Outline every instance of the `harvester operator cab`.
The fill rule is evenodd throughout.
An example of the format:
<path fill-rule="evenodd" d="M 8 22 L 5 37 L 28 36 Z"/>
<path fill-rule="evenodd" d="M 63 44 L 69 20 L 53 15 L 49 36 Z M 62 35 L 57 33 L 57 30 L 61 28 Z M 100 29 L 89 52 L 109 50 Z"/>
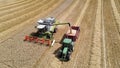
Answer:
<path fill-rule="evenodd" d="M 47 27 L 44 25 L 39 25 L 37 26 L 38 32 L 45 33 L 47 31 Z"/>
<path fill-rule="evenodd" d="M 44 21 L 40 19 L 37 23 L 39 24 L 35 27 L 39 30 L 37 31 L 43 33 L 47 31 L 47 26 L 42 24 L 43 22 L 44 24 Z"/>
<path fill-rule="evenodd" d="M 43 20 L 41 19 L 37 21 L 38 25 L 39 26 L 36 26 L 39 32 L 40 31 L 41 32 L 50 31 L 50 28 L 53 23 L 55 23 L 55 18 L 51 17 L 50 17 L 48 18 L 47 18 Z"/>

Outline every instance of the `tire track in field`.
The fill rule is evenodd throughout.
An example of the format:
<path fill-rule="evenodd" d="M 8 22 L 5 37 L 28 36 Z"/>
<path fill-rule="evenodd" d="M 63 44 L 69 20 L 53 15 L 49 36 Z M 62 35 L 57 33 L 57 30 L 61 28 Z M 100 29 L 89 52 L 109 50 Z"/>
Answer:
<path fill-rule="evenodd" d="M 118 29 L 119 34 L 120 36 L 120 15 L 115 4 L 115 1 L 113 0 L 111 0 L 111 3 L 113 11 L 116 21 L 116 25 Z"/>
<path fill-rule="evenodd" d="M 101 44 L 102 46 L 101 37 L 102 39 L 101 35 L 103 35 L 101 33 L 102 29 L 101 31 L 102 26 L 101 28 L 102 19 L 101 16 L 102 18 L 101 14 L 102 15 L 101 11 L 102 13 L 102 4 L 101 0 L 98 0 L 98 4 L 96 16 L 95 26 L 94 29 L 95 27 L 93 35 L 93 41 L 92 45 L 91 49 L 92 47 L 91 54 L 90 63 L 90 67 L 88 68 L 102 68 L 101 65 L 101 56 L 102 58 L 101 51 L 101 47 L 102 49 Z"/>
<path fill-rule="evenodd" d="M 114 0 L 115 4 L 119 14 L 120 14 L 120 0 Z"/>
<path fill-rule="evenodd" d="M 105 34 L 105 39 L 106 43 L 105 41 L 106 49 L 106 58 L 107 56 L 106 60 L 107 64 L 106 63 L 106 68 L 119 68 L 120 67 L 120 63 L 119 65 L 120 62 L 119 63 L 120 58 L 119 59 L 120 55 L 120 48 L 119 50 L 120 46 L 119 47 L 120 43 L 119 41 L 120 41 L 119 37 L 120 37 L 117 26 L 116 25 L 116 20 L 115 19 L 113 10 L 111 1 L 109 0 L 104 0 L 103 3 L 103 8 L 104 8 L 103 12 L 104 16 L 104 20 Z"/>

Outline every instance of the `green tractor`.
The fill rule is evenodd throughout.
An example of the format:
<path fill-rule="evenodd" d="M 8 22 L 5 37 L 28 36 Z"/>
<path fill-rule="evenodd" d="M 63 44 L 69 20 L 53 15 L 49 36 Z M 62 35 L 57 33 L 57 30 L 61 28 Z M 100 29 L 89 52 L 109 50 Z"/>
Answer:
<path fill-rule="evenodd" d="M 70 60 L 70 56 L 74 49 L 74 45 L 72 39 L 65 38 L 62 43 L 62 47 L 60 49 L 58 55 L 58 59 L 59 57 L 61 61 L 69 61 Z"/>

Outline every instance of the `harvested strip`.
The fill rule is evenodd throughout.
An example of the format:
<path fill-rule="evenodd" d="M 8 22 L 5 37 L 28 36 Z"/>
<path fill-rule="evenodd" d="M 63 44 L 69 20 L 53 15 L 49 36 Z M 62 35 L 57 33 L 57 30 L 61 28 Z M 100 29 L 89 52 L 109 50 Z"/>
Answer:
<path fill-rule="evenodd" d="M 65 15 L 60 19 L 64 21 L 70 14 L 71 12 L 72 14 L 72 12 L 76 6 L 79 2 L 81 0 L 76 0 L 74 4 L 73 2 L 73 4 L 70 8 L 70 9 L 66 11 L 67 12 L 63 14 Z"/>
<path fill-rule="evenodd" d="M 90 68 L 101 68 L 101 44 L 102 46 L 101 41 L 101 21 L 102 23 L 101 18 L 101 10 L 102 12 L 101 4 L 101 0 L 98 0 L 98 4 L 96 16 L 95 27 L 93 39 L 92 49 L 91 52 L 90 64 Z"/>
<path fill-rule="evenodd" d="M 77 25 L 75 26 L 79 25 L 83 18 L 87 8 L 89 4 L 90 0 L 86 0 L 88 1 L 85 3 L 85 8 L 83 8 L 83 9 L 79 15 L 80 15 L 78 20 L 77 21 L 75 25 Z"/>
<path fill-rule="evenodd" d="M 47 0 L 45 0 L 42 2 L 38 0 L 38 1 L 32 2 L 32 4 L 29 4 L 29 5 L 34 5 L 34 6 L 32 6 L 30 7 L 31 6 L 25 7 L 23 6 L 23 8 L 21 10 L 18 10 L 12 13 L 10 13 L 11 14 L 7 13 L 6 15 L 0 17 L 0 21 L 1 23 L 0 24 L 3 22 L 9 21 L 11 19 L 15 18 L 15 17 L 18 17 L 29 12 L 34 11 L 33 9 L 36 9 L 39 8 L 39 6 L 41 6 L 42 5 L 42 3 L 44 3 L 47 2 Z M 38 3 L 36 4 L 36 3 Z M 40 4 L 39 3 L 40 3 Z M 34 4 L 35 4 L 35 5 Z"/>
<path fill-rule="evenodd" d="M 102 20 L 101 18 L 102 22 L 102 25 L 101 23 L 102 29 L 102 56 L 103 54 L 102 58 L 102 62 L 101 66 L 105 68 L 107 68 L 107 54 L 106 50 L 107 52 L 106 47 L 106 42 L 105 38 L 106 40 L 105 35 L 105 27 L 104 23 L 105 25 L 104 18 L 104 8 L 103 3 L 104 5 L 103 0 L 102 1 L 102 7 L 101 5 L 102 11 L 101 10 L 102 14 L 102 18 L 101 16 Z"/>
<path fill-rule="evenodd" d="M 2 3 L 1 1 L 0 7 L 3 7 L 12 5 L 20 3 L 26 1 L 24 0 L 18 0 L 20 1 L 15 1 L 5 4 L 7 3 Z"/>
<path fill-rule="evenodd" d="M 111 3 L 113 11 L 117 24 L 116 25 L 118 29 L 120 35 L 120 15 L 116 7 L 115 2 L 114 0 L 111 0 Z"/>
<path fill-rule="evenodd" d="M 1 18 L 4 16 L 12 13 L 13 14 L 17 12 L 27 8 L 32 6 L 37 3 L 38 3 L 38 1 L 34 1 L 33 3 L 32 1 L 29 3 L 25 3 L 24 5 L 20 6 L 17 7 L 17 6 L 13 8 L 6 10 L 0 11 L 0 17 L 1 15 L 0 19 Z M 43 0 L 40 2 L 45 1 Z"/>
<path fill-rule="evenodd" d="M 55 7 L 55 11 L 54 9 L 51 14 L 48 15 L 48 17 L 53 16 L 57 18 L 57 16 L 62 15 L 57 12 L 63 13 L 63 10 L 69 9 L 68 8 L 71 3 L 72 2 L 73 4 L 73 0 L 71 1 L 67 0 L 65 2 L 65 0 L 61 3 L 63 4 L 61 5 L 56 8 Z M 70 3 L 69 4 L 69 2 L 70 2 Z M 64 7 L 65 6 L 67 7 Z M 60 9 L 61 9 L 61 10 L 60 11 Z"/>
<path fill-rule="evenodd" d="M 114 0 L 116 7 L 120 15 L 120 0 Z"/>
<path fill-rule="evenodd" d="M 94 23 L 95 14 L 96 10 L 97 2 L 96 0 L 87 0 L 83 9 L 79 15 L 78 20 L 76 22 L 75 26 L 79 26 L 81 30 L 79 39 L 78 40 L 76 44 L 76 50 L 75 59 L 73 60 L 74 64 L 72 68 L 89 68 L 89 64 L 90 60 L 89 62 L 90 55 L 91 43 L 92 45 L 91 41 L 92 43 L 92 38 Z"/>
<path fill-rule="evenodd" d="M 21 6 L 27 3 L 33 2 L 33 0 L 27 0 L 29 1 L 24 1 L 24 2 L 12 5 L 4 7 L 1 7 L 0 10 L 1 11 L 10 9 L 16 7 Z"/>
<path fill-rule="evenodd" d="M 120 43 L 120 37 L 117 26 L 116 27 L 116 22 L 115 17 L 113 12 L 112 3 L 111 5 L 111 0 L 103 0 L 103 6 L 104 10 L 103 11 L 104 15 L 104 19 L 105 33 L 105 39 L 106 51 L 106 55 L 107 59 L 106 57 L 107 66 L 105 67 L 110 68 L 119 68 L 120 67 L 120 63 L 119 65 L 120 62 L 119 60 L 120 60 L 119 56 L 120 58 L 120 45 L 119 47 Z"/>
<path fill-rule="evenodd" d="M 23 22 L 23 21 L 28 19 L 34 16 L 35 13 L 35 15 L 40 13 L 38 12 L 42 10 L 43 11 L 45 9 L 48 9 L 44 7 L 46 7 L 45 5 L 48 5 L 50 3 L 43 5 L 41 4 L 39 5 L 42 5 L 41 9 L 40 7 L 39 9 L 35 8 L 34 10 L 33 9 L 30 10 L 32 10 L 34 11 L 29 12 L 26 14 L 22 13 L 23 15 L 12 19 L 5 22 L 0 23 L 0 29 L 1 27 L 0 32 L 1 32 L 15 25 Z M 45 8 L 43 9 L 42 7 L 43 7 Z M 46 0 L 46 1 L 47 1 L 48 0 Z M 51 0 L 51 2 L 52 2 L 52 1 Z"/>

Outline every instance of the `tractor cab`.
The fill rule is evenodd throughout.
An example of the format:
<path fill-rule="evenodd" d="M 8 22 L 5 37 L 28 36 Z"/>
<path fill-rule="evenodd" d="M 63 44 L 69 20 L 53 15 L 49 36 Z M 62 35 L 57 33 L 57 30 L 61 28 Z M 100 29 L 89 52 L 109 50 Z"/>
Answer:
<path fill-rule="evenodd" d="M 66 46 L 71 53 L 73 50 L 73 43 L 71 39 L 65 38 L 63 41 L 62 48 L 63 50 Z"/>

